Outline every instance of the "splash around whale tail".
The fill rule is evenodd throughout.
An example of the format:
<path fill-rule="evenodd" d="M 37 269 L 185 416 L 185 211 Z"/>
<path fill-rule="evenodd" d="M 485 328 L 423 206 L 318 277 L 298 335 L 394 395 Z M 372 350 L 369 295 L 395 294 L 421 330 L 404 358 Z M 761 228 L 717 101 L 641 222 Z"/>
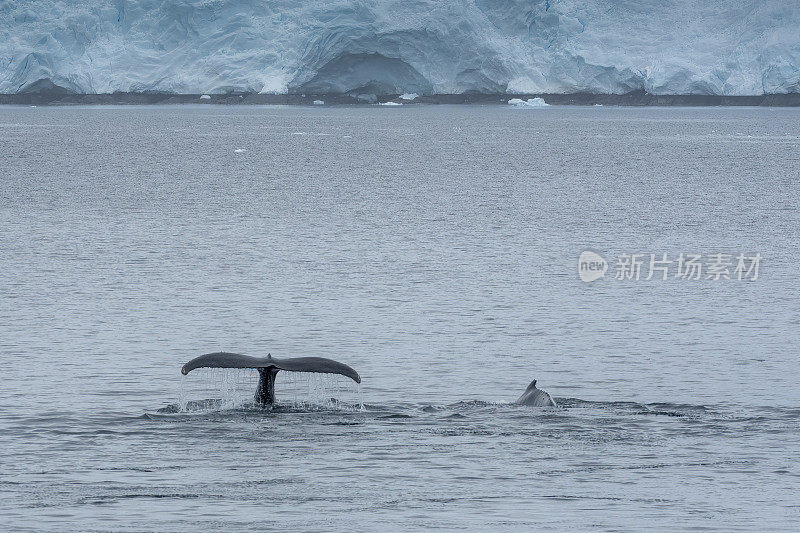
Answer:
<path fill-rule="evenodd" d="M 258 369 L 260 375 L 259 384 L 256 392 L 255 401 L 263 405 L 274 403 L 274 383 L 277 372 L 281 370 L 287 371 L 340 374 L 360 383 L 361 379 L 358 373 L 352 368 L 347 365 L 330 359 L 319 357 L 303 357 L 279 359 L 273 357 L 269 354 L 263 358 L 258 358 L 236 353 L 224 352 L 216 352 L 199 356 L 186 363 L 180 370 L 185 375 L 197 368 L 251 368 Z"/>

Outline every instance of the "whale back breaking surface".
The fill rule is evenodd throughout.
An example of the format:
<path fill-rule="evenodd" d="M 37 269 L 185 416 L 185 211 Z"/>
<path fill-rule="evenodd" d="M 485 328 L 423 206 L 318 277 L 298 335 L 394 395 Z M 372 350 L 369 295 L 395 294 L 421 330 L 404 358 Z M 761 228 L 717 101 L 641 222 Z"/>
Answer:
<path fill-rule="evenodd" d="M 555 407 L 556 405 L 551 396 L 546 392 L 537 388 L 534 380 L 516 402 L 517 404 L 538 407 Z"/>

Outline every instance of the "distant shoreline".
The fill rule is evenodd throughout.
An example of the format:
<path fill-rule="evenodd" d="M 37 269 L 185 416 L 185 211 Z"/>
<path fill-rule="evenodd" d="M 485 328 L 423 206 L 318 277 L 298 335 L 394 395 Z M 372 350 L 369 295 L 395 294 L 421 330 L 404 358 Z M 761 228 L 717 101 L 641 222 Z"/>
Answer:
<path fill-rule="evenodd" d="M 600 94 L 582 93 L 560 94 L 443 94 L 419 96 L 413 100 L 402 100 L 399 95 L 376 96 L 372 95 L 324 94 L 273 94 L 239 93 L 201 95 L 202 94 L 138 93 L 87 94 L 74 94 L 63 92 L 51 92 L 0 94 L 0 105 L 51 105 L 58 106 L 81 105 L 142 105 L 175 104 L 276 105 L 314 105 L 315 101 L 320 101 L 327 105 L 359 105 L 392 102 L 408 104 L 464 104 L 497 105 L 506 104 L 510 98 L 542 98 L 550 105 L 659 106 L 749 106 L 800 107 L 800 93 L 741 96 L 694 95 L 653 95 L 640 90 L 623 94 Z"/>

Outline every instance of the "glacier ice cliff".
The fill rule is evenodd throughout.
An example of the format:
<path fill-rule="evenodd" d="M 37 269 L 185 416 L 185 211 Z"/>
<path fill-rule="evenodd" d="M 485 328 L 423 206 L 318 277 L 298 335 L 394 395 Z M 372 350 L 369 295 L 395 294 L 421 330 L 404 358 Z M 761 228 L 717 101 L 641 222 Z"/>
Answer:
<path fill-rule="evenodd" d="M 800 92 L 800 0 L 325 0 L 0 0 L 0 93 L 43 92 L 107 93 L 148 91 L 200 94 L 235 92 L 416 94 L 484 92 L 541 93 L 624 93 L 638 89 L 654 94 L 753 95 Z"/>

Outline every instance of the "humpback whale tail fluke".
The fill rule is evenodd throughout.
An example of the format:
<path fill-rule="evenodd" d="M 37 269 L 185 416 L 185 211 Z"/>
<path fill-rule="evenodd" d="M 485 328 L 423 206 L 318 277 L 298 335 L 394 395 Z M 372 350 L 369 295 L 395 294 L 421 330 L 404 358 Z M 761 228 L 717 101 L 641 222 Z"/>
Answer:
<path fill-rule="evenodd" d="M 319 357 L 304 357 L 280 359 L 274 358 L 269 354 L 263 358 L 259 358 L 228 352 L 216 352 L 199 356 L 186 363 L 180 371 L 185 375 L 197 368 L 251 368 L 258 369 L 260 376 L 259 383 L 255 397 L 256 402 L 263 405 L 274 403 L 274 383 L 277 372 L 281 370 L 299 372 L 330 373 L 343 375 L 360 384 L 361 379 L 358 373 L 347 365 L 330 359 Z"/>

